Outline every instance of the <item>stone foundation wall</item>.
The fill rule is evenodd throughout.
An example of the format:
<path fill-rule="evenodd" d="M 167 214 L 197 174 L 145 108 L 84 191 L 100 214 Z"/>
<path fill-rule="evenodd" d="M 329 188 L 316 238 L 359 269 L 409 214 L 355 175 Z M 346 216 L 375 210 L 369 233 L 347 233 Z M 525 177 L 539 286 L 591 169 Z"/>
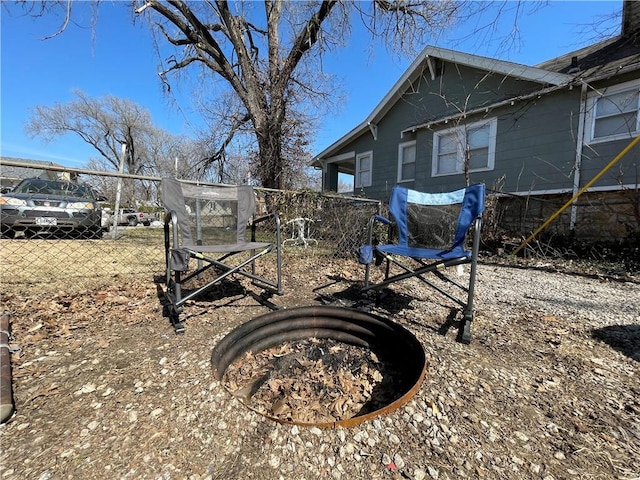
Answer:
<path fill-rule="evenodd" d="M 573 236 L 576 240 L 590 242 L 618 243 L 627 240 L 632 236 L 640 234 L 640 191 L 626 190 L 615 192 L 586 193 L 577 199 L 578 208 L 574 231 L 570 232 L 570 223 L 571 207 L 569 207 L 538 234 L 538 238 L 548 238 L 556 236 Z M 527 237 L 538 228 L 570 199 L 571 195 L 550 195 L 541 197 L 500 197 L 495 201 L 488 200 L 487 217 L 488 224 L 493 224 L 510 235 Z"/>

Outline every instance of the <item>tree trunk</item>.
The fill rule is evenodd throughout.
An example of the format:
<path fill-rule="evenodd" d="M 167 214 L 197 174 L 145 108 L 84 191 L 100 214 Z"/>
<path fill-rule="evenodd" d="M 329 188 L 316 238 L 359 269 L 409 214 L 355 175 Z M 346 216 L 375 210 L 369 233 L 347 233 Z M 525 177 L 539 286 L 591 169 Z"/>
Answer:
<path fill-rule="evenodd" d="M 256 128 L 258 140 L 259 155 L 258 164 L 258 175 L 263 187 L 277 189 L 283 189 L 285 182 L 283 175 L 282 142 L 282 126 L 276 121 L 270 121 L 262 128 Z"/>

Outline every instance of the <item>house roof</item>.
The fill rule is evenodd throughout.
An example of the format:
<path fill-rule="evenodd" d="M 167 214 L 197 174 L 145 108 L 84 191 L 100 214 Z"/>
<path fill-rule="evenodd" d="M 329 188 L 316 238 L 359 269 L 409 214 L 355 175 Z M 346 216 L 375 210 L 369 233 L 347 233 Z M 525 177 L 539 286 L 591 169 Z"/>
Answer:
<path fill-rule="evenodd" d="M 38 175 L 45 171 L 47 166 L 52 166 L 57 165 L 52 162 L 39 160 L 30 160 L 7 157 L 0 157 L 0 177 L 5 178 L 20 179 Z M 25 164 L 33 165 L 33 168 L 25 167 L 20 167 L 9 165 L 4 165 L 5 161 L 10 161 L 19 162 Z"/>
<path fill-rule="evenodd" d="M 401 96 L 409 85 L 420 76 L 427 66 L 429 59 L 435 58 L 459 65 L 463 65 L 539 83 L 543 85 L 558 85 L 565 84 L 570 81 L 572 77 L 563 73 L 554 72 L 535 67 L 531 67 L 520 64 L 432 46 L 427 46 L 419 55 L 367 118 L 364 124 L 376 123 L 393 105 Z"/>
<path fill-rule="evenodd" d="M 320 160 L 330 158 L 342 146 L 361 135 L 378 122 L 394 105 L 414 80 L 420 77 L 432 65 L 429 60 L 435 58 L 453 63 L 472 67 L 541 84 L 541 89 L 533 94 L 538 95 L 583 81 L 590 82 L 635 70 L 640 68 L 640 29 L 633 29 L 629 25 L 637 25 L 637 21 L 623 25 L 623 34 L 563 55 L 531 67 L 524 65 L 432 46 L 426 47 L 363 122 L 314 157 L 313 165 L 320 166 Z M 640 12 L 640 7 L 630 4 L 629 12 L 625 12 L 625 18 L 629 19 Z M 495 107 L 513 99 L 501 100 L 498 104 L 483 107 L 483 109 Z M 412 130 L 421 128 L 429 124 L 419 124 L 406 129 Z M 629 7 L 625 1 L 625 8 Z M 467 116 L 473 112 L 466 112 Z"/>
<path fill-rule="evenodd" d="M 481 69 L 494 73 L 506 75 L 534 82 L 540 83 L 542 87 L 564 85 L 570 82 L 573 77 L 564 73 L 551 71 L 536 67 L 532 67 L 512 62 L 505 61 L 493 58 L 480 56 L 433 46 L 427 46 L 417 57 L 364 121 L 359 124 L 344 136 L 317 155 L 313 164 L 317 164 L 317 160 L 324 158 L 339 147 L 360 135 L 378 122 L 393 106 L 401 97 L 408 87 L 429 68 L 430 59 L 439 59 L 449 62 Z"/>
<path fill-rule="evenodd" d="M 484 105 L 480 108 L 433 121 L 411 126 L 403 130 L 402 133 L 412 131 L 455 119 L 502 106 L 516 101 L 521 101 L 555 91 L 568 85 L 573 85 L 583 82 L 589 83 L 636 70 L 640 68 L 640 46 L 637 42 L 635 36 L 626 36 L 620 35 L 563 55 L 539 64 L 535 68 L 547 72 L 555 72 L 559 75 L 564 75 L 565 82 L 549 86 L 529 94 L 498 101 L 490 105 Z"/>
<path fill-rule="evenodd" d="M 618 35 L 618 36 L 605 40 L 541 63 L 536 68 L 572 75 L 575 81 L 580 80 L 591 82 L 640 68 L 640 46 L 635 35 Z"/>
<path fill-rule="evenodd" d="M 51 166 L 60 167 L 60 165 L 50 161 L 27 159 L 8 157 L 0 157 L 0 179 L 3 183 L 10 182 L 17 182 L 22 179 L 39 176 L 46 172 L 50 171 L 46 168 Z M 6 162 L 12 162 L 26 165 L 24 166 L 6 165 Z"/>

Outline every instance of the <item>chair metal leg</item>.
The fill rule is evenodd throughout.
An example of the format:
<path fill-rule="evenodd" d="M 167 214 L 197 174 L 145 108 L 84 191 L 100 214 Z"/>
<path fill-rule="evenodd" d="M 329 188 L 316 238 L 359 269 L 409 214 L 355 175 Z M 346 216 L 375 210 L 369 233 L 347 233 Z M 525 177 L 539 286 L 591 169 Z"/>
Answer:
<path fill-rule="evenodd" d="M 475 287 L 477 271 L 477 262 L 479 249 L 480 237 L 479 233 L 481 229 L 482 221 L 481 217 L 475 220 L 475 233 L 473 238 L 471 266 L 467 300 L 467 304 L 464 310 L 462 322 L 457 340 L 465 344 L 470 344 L 471 340 L 471 326 L 474 316 L 474 303 Z"/>
<path fill-rule="evenodd" d="M 471 343 L 471 324 L 473 319 L 471 315 L 465 314 L 462 318 L 458 335 L 456 340 L 459 342 L 467 345 Z"/>
<path fill-rule="evenodd" d="M 178 320 L 176 315 L 176 317 L 175 322 L 172 318 L 172 325 L 176 334 L 181 334 L 185 333 L 185 328 L 184 323 Z"/>
<path fill-rule="evenodd" d="M 165 293 L 165 298 L 168 303 L 164 308 L 163 315 L 168 317 L 176 334 L 184 333 L 185 329 L 184 323 L 179 318 L 180 313 L 184 310 L 178 304 L 181 299 L 181 273 L 177 271 L 173 273 L 173 279 L 168 265 L 167 281 Z"/>

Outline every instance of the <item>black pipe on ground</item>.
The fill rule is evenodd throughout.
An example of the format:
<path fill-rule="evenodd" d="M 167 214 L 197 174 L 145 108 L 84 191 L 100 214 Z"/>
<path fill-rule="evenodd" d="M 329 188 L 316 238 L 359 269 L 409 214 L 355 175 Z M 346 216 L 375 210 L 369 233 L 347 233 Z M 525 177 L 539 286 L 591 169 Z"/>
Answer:
<path fill-rule="evenodd" d="M 10 316 L 8 312 L 3 312 L 0 316 L 0 423 L 5 423 L 12 415 L 15 409 L 13 396 L 12 383 L 11 360 L 11 352 L 9 344 L 11 335 L 10 330 Z"/>

